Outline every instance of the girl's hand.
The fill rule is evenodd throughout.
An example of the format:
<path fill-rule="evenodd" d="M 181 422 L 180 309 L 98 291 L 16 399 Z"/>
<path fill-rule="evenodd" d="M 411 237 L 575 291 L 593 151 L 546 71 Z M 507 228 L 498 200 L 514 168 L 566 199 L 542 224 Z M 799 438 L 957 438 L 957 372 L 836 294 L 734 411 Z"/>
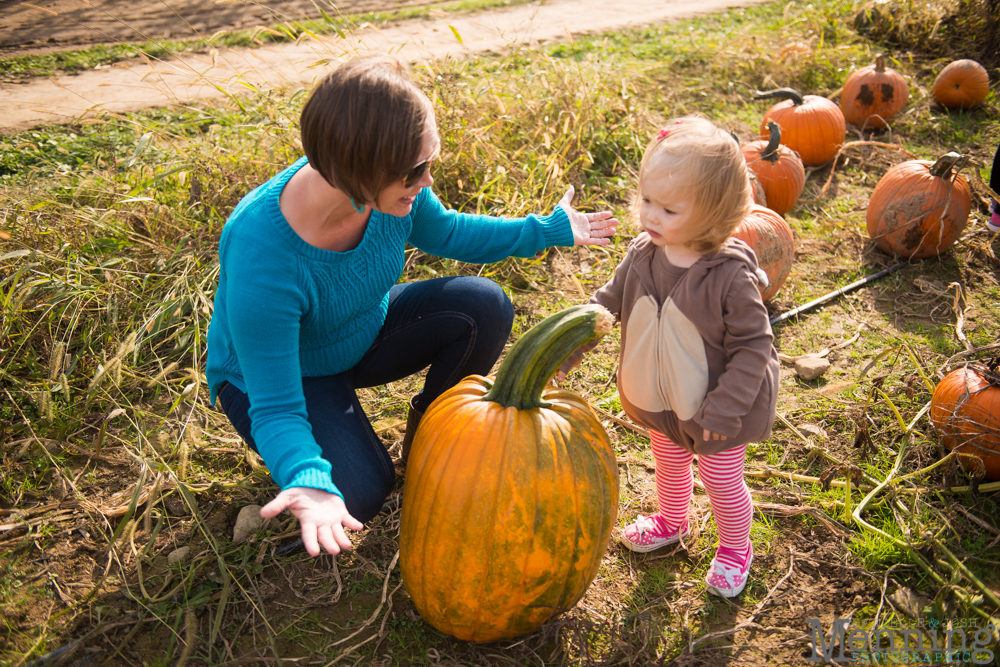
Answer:
<path fill-rule="evenodd" d="M 703 441 L 716 440 L 720 440 L 724 441 L 728 439 L 726 436 L 718 434 L 712 432 L 707 429 L 703 429 Z"/>
<path fill-rule="evenodd" d="M 559 200 L 558 205 L 566 211 L 572 228 L 574 239 L 574 245 L 603 245 L 610 242 L 609 237 L 615 233 L 618 220 L 612 217 L 612 213 L 608 211 L 593 213 L 582 213 L 572 208 L 571 203 L 575 193 L 575 188 L 571 185 L 563 197 Z"/>
<path fill-rule="evenodd" d="M 342 549 L 352 549 L 352 544 L 344 529 L 361 530 L 363 525 L 349 514 L 342 498 L 338 495 L 317 489 L 304 487 L 291 487 L 282 491 L 270 502 L 261 509 L 260 513 L 263 518 L 272 518 L 287 509 L 299 520 L 304 545 L 310 556 L 318 556 L 321 552 L 320 545 L 333 555 L 339 554 Z"/>
<path fill-rule="evenodd" d="M 560 367 L 555 376 L 557 385 L 562 383 L 569 372 L 571 372 L 575 367 L 581 363 L 583 355 L 595 348 L 600 340 L 582 345 L 578 348 L 571 355 Z"/>

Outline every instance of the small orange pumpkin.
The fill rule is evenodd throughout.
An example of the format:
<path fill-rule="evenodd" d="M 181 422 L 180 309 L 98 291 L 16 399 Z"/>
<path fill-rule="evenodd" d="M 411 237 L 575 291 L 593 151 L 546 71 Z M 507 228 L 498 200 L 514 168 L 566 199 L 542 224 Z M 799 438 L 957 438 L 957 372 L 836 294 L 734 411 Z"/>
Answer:
<path fill-rule="evenodd" d="M 1000 377 L 990 368 L 975 364 L 970 364 L 949 373 L 939 382 L 932 396 L 929 416 L 933 425 L 942 435 L 942 441 L 947 449 L 974 455 L 981 459 L 985 466 L 987 479 L 1000 480 Z"/>
<path fill-rule="evenodd" d="M 760 128 L 760 136 L 765 139 L 769 138 L 768 122 L 772 120 L 780 126 L 784 144 L 798 153 L 805 166 L 816 166 L 825 164 L 836 156 L 846 137 L 846 123 L 839 105 L 824 97 L 813 95 L 801 95 L 789 87 L 754 93 L 754 99 L 780 98 L 784 100 L 769 108 L 765 113 Z"/>
<path fill-rule="evenodd" d="M 872 129 L 882 129 L 907 105 L 909 97 L 909 87 L 903 76 L 898 72 L 885 66 L 884 55 L 878 54 L 874 64 L 863 67 L 853 72 L 848 76 L 841 94 L 841 107 L 846 121 L 858 127 Z"/>
<path fill-rule="evenodd" d="M 758 265 L 768 276 L 768 285 L 760 287 L 762 298 L 766 301 L 773 297 L 780 289 L 790 273 L 794 258 L 795 248 L 793 233 L 787 222 L 776 212 L 766 207 L 754 204 L 748 215 L 739 225 L 732 235 L 748 244 L 754 251 L 757 257 Z"/>
<path fill-rule="evenodd" d="M 949 109 L 970 109 L 979 105 L 986 99 L 989 91 L 989 77 L 985 68 L 978 62 L 968 59 L 963 59 L 949 63 L 937 76 L 932 87 L 932 96 L 935 101 L 942 106 Z"/>
<path fill-rule="evenodd" d="M 971 193 L 967 182 L 958 172 L 967 160 L 953 151 L 934 162 L 927 160 L 911 160 L 895 165 L 884 174 L 872 192 L 866 214 L 868 233 L 879 249 L 909 260 L 938 256 L 952 245 L 965 229 L 971 209 Z"/>
<path fill-rule="evenodd" d="M 798 155 L 788 147 L 780 144 L 782 130 L 772 120 L 769 124 L 770 139 L 751 142 L 741 147 L 743 154 L 748 166 L 756 175 L 764 191 L 766 203 L 756 202 L 765 205 L 781 215 L 787 213 L 795 204 L 803 191 L 805 179 L 804 165 Z"/>
<path fill-rule="evenodd" d="M 580 305 L 554 314 L 525 333 L 511 348 L 494 378 L 471 375 L 438 397 L 426 410 L 415 436 L 406 471 L 399 540 L 401 574 L 413 602 L 422 617 L 440 631 L 466 641 L 490 642 L 532 632 L 552 617 L 575 606 L 596 575 L 616 521 L 619 477 L 615 453 L 596 413 L 582 397 L 546 384 L 573 351 L 610 331 L 614 317 L 599 305 Z"/>

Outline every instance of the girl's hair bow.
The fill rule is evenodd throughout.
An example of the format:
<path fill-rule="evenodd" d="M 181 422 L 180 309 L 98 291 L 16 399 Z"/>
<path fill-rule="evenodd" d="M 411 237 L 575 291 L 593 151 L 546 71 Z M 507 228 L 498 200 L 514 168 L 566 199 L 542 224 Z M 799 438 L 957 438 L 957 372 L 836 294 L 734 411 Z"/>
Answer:
<path fill-rule="evenodd" d="M 670 128 L 662 128 L 659 132 L 656 138 L 657 142 L 663 139 L 669 135 L 671 130 Z M 679 120 L 675 122 L 675 125 L 680 125 L 683 121 Z"/>

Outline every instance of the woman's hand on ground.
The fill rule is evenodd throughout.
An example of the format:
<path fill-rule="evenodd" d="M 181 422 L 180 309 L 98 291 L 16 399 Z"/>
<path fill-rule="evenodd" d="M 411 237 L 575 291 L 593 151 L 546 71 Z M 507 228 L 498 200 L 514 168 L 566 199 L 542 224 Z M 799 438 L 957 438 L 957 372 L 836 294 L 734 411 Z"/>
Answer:
<path fill-rule="evenodd" d="M 574 245 L 603 245 L 610 242 L 610 238 L 615 232 L 618 221 L 611 212 L 607 211 L 592 213 L 582 213 L 572 208 L 571 203 L 575 193 L 575 188 L 571 185 L 563 197 L 559 200 L 558 205 L 564 209 L 568 215 L 573 232 L 574 240 Z"/>
<path fill-rule="evenodd" d="M 282 491 L 270 502 L 261 509 L 260 513 L 263 518 L 272 518 L 287 509 L 299 520 L 304 546 L 311 557 L 321 554 L 321 546 L 334 555 L 353 546 L 344 529 L 361 530 L 364 526 L 348 512 L 342 498 L 338 495 L 318 489 L 303 487 L 291 487 Z"/>

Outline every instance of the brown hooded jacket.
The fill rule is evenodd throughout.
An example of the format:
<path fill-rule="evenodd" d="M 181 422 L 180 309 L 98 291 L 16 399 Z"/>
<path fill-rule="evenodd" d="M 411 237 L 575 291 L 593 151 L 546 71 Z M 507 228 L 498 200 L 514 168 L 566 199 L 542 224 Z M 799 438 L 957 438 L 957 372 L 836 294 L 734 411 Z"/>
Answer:
<path fill-rule="evenodd" d="M 619 396 L 626 413 L 639 424 L 661 432 L 682 447 L 699 454 L 710 454 L 769 437 L 775 416 L 779 377 L 779 364 L 767 313 L 757 283 L 766 279 L 750 246 L 732 237 L 718 250 L 702 257 L 689 268 L 674 267 L 645 231 L 634 240 L 614 276 L 590 301 L 604 306 L 622 321 L 622 337 L 618 377 Z M 703 440 L 703 429 L 725 436 L 727 440 Z"/>

